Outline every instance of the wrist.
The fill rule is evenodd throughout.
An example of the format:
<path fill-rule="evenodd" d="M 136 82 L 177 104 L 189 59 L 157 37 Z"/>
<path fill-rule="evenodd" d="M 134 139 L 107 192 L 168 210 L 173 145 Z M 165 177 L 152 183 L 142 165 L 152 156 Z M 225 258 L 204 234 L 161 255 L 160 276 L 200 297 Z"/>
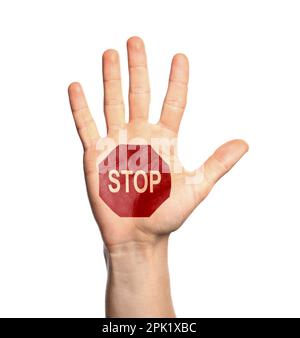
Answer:
<path fill-rule="evenodd" d="M 135 241 L 118 244 L 111 246 L 105 246 L 104 251 L 108 273 L 114 272 L 125 273 L 137 273 L 145 269 L 147 265 L 148 268 L 155 267 L 158 265 L 162 268 L 167 267 L 168 245 L 168 241 L 169 235 L 157 238 L 150 242 Z"/>
<path fill-rule="evenodd" d="M 107 316 L 146 317 L 171 317 L 175 316 L 172 304 L 171 297 L 168 264 L 168 236 L 158 238 L 152 242 L 131 242 L 113 246 L 105 249 L 105 254 L 108 273 L 106 296 L 107 301 L 106 304 Z"/>

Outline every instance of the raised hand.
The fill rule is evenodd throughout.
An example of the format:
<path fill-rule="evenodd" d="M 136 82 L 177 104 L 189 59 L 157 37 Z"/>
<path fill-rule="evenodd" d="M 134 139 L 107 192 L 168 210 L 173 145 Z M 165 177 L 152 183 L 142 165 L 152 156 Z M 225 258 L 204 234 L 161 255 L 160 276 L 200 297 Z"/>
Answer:
<path fill-rule="evenodd" d="M 176 149 L 177 135 L 186 103 L 189 73 L 189 66 L 187 57 L 182 54 L 176 54 L 172 61 L 167 92 L 163 104 L 160 119 L 157 124 L 150 124 L 148 120 L 150 99 L 150 88 L 147 65 L 146 54 L 143 41 L 137 37 L 132 37 L 127 42 L 129 76 L 130 80 L 129 91 L 129 118 L 127 123 L 125 116 L 125 107 L 122 92 L 119 57 L 115 50 L 108 50 L 103 53 L 104 112 L 107 128 L 107 137 L 100 137 L 89 109 L 82 89 L 79 83 L 72 83 L 69 87 L 69 97 L 76 127 L 84 148 L 84 169 L 88 194 L 93 213 L 98 224 L 107 250 L 108 261 L 114 252 L 118 257 L 125 252 L 127 256 L 132 256 L 132 252 L 136 252 L 136 247 L 163 247 L 162 252 L 166 252 L 166 242 L 169 234 L 181 226 L 190 213 L 207 195 L 214 185 L 248 150 L 247 144 L 241 140 L 233 140 L 226 143 L 216 150 L 207 161 L 193 172 L 189 172 L 184 169 L 177 156 Z M 99 164 L 119 143 L 122 135 L 127 137 L 127 144 L 149 144 L 161 157 L 168 164 L 171 177 L 171 187 L 170 196 L 148 217 L 121 217 L 100 197 L 99 192 L 102 182 L 99 173 Z M 141 193 L 130 206 L 130 208 L 143 208 L 144 200 Z M 119 315 L 114 306 L 114 311 L 108 310 L 108 315 Z M 169 307 L 164 314 L 173 314 Z M 151 199 L 146 203 L 155 203 Z M 155 256 L 151 248 L 151 256 Z"/>

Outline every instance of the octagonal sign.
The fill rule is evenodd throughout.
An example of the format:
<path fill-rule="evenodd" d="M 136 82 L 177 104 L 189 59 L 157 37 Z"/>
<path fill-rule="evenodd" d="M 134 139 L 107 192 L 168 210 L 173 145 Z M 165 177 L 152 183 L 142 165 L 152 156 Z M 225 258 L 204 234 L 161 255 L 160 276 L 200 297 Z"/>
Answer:
<path fill-rule="evenodd" d="M 118 215 L 122 217 L 148 217 L 170 196 L 171 184 L 171 176 L 168 164 L 156 153 L 150 145 L 134 145 L 120 144 L 98 165 L 99 175 L 99 194 L 102 200 Z"/>

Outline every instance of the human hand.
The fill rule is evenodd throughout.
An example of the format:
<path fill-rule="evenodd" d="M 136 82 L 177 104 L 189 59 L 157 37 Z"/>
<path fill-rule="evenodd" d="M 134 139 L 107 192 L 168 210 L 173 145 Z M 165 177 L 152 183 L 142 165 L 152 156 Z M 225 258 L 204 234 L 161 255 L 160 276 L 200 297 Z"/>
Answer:
<path fill-rule="evenodd" d="M 71 107 L 78 132 L 84 148 L 84 169 L 88 194 L 92 210 L 101 232 L 109 258 L 114 254 L 121 259 L 123 265 L 138 247 L 146 248 L 147 253 L 149 247 L 162 247 L 157 255 L 157 260 L 161 260 L 161 252 L 166 252 L 166 241 L 170 233 L 180 227 L 191 212 L 208 194 L 214 185 L 248 150 L 247 144 L 241 140 L 234 140 L 226 143 L 216 150 L 212 156 L 199 168 L 192 172 L 184 171 L 176 152 L 176 143 L 180 122 L 186 105 L 187 89 L 189 73 L 189 66 L 187 57 L 182 54 L 175 55 L 172 62 L 167 93 L 163 105 L 159 122 L 152 125 L 148 121 L 150 94 L 146 55 L 143 41 L 137 37 L 132 37 L 127 41 L 129 76 L 130 80 L 129 93 L 129 122 L 125 121 L 125 109 L 122 95 L 119 57 L 117 52 L 113 50 L 107 50 L 103 55 L 104 110 L 107 127 L 107 136 L 102 139 L 99 135 L 81 87 L 78 83 L 72 83 L 69 87 L 69 95 Z M 119 136 L 121 131 L 126 131 L 129 145 L 133 139 L 142 138 L 146 144 L 151 144 L 153 138 L 163 138 L 171 141 L 172 149 L 167 153 L 152 145 L 156 152 L 169 164 L 171 171 L 171 190 L 170 197 L 149 217 L 120 217 L 103 202 L 99 195 L 99 175 L 97 165 L 106 152 L 102 148 L 103 144 L 113 144 L 107 139 L 114 141 L 116 146 L 119 142 Z M 151 248 L 151 257 L 155 256 Z M 177 167 L 176 173 L 172 168 Z"/>
<path fill-rule="evenodd" d="M 108 133 L 106 137 L 114 140 L 118 145 L 118 136 L 121 130 L 126 131 L 129 140 L 139 137 L 143 139 L 150 145 L 152 138 L 162 138 L 171 140 L 173 149 L 168 153 L 162 154 L 162 149 L 155 149 L 166 162 L 176 167 L 178 172 L 171 172 L 171 182 L 172 186 L 170 196 L 150 217 L 140 218 L 124 218 L 117 215 L 99 198 L 99 176 L 97 166 L 97 158 L 101 155 L 101 151 L 97 150 L 97 144 L 105 142 L 99 135 L 94 121 L 89 111 L 82 89 L 78 83 L 71 84 L 69 88 L 70 101 L 76 126 L 84 147 L 84 165 L 88 194 L 95 217 L 107 246 L 134 241 L 153 241 L 158 236 L 167 234 L 177 229 L 185 220 L 192 211 L 207 195 L 214 185 L 244 154 L 248 148 L 247 144 L 241 140 L 234 140 L 224 144 L 199 168 L 192 173 L 184 170 L 176 154 L 176 139 L 182 115 L 185 108 L 189 73 L 189 66 L 187 57 L 182 54 L 175 55 L 172 62 L 168 89 L 163 105 L 160 120 L 157 124 L 150 124 L 148 120 L 150 97 L 150 92 L 146 56 L 143 41 L 136 36 L 128 40 L 128 61 L 130 78 L 129 101 L 129 122 L 125 123 L 125 112 L 122 94 L 119 58 L 118 53 L 113 50 L 107 50 L 103 55 L 104 109 Z"/>

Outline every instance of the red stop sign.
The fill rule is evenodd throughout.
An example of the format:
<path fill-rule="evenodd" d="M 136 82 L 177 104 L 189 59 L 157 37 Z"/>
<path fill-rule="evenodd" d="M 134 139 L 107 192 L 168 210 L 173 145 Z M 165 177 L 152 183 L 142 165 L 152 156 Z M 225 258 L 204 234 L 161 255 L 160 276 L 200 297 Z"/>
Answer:
<path fill-rule="evenodd" d="M 150 145 L 125 145 L 118 145 L 99 165 L 99 194 L 103 201 L 118 215 L 122 217 L 148 217 L 170 196 L 171 184 L 171 177 L 168 164 L 154 151 Z"/>

